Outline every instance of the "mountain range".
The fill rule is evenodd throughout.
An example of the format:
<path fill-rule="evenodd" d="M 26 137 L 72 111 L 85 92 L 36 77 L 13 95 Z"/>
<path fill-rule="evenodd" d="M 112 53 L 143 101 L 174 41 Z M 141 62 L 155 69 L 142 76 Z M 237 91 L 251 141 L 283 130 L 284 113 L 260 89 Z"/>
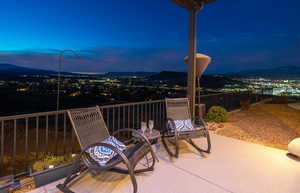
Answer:
<path fill-rule="evenodd" d="M 281 78 L 300 78 L 300 67 L 296 66 L 284 66 L 280 67 L 277 67 L 265 69 L 260 69 L 246 70 L 238 72 L 222 74 L 222 78 L 235 76 L 248 77 L 258 77 Z M 180 80 L 184 79 L 186 80 L 186 72 L 179 72 L 163 71 L 159 73 L 153 72 L 110 72 L 100 75 L 103 76 L 110 76 L 114 77 L 119 76 L 132 76 L 145 77 L 149 77 L 150 79 L 163 80 L 167 77 L 170 81 L 177 82 L 183 82 Z M 47 70 L 37 69 L 33 68 L 23 67 L 11 64 L 4 63 L 0 63 L 0 75 L 3 76 L 26 75 L 30 75 L 41 74 L 43 75 L 48 74 L 55 74 L 58 72 Z M 203 76 L 204 82 L 207 77 L 213 77 L 211 76 Z M 65 74 L 69 74 L 71 73 L 62 72 Z"/>
<path fill-rule="evenodd" d="M 57 72 L 46 70 L 44 70 L 32 68 L 23 67 L 11 64 L 1 63 L 0 66 L 0 74 L 1 76 L 8 75 L 26 75 L 43 74 L 52 74 Z"/>
<path fill-rule="evenodd" d="M 277 67 L 265 69 L 260 69 L 246 70 L 238 72 L 232 73 L 227 73 L 224 75 L 233 76 L 241 76 L 250 77 L 248 76 L 255 77 L 260 77 L 279 78 L 300 78 L 300 67 L 296 66 L 280 66 L 282 67 Z"/>
<path fill-rule="evenodd" d="M 16 65 L 4 63 L 0 63 L 0 75 L 3 76 L 7 76 L 26 75 L 37 75 L 35 74 L 45 75 L 55 74 L 58 72 L 54 71 L 46 70 L 31 68 L 18 66 Z M 109 72 L 105 73 L 101 73 L 97 74 L 93 73 L 83 73 L 82 72 L 82 75 L 99 76 L 120 77 L 125 76 L 130 76 L 147 77 L 157 73 L 155 72 Z M 81 74 L 80 72 L 73 73 L 63 72 L 61 73 L 64 74 L 75 74 L 79 75 Z"/>

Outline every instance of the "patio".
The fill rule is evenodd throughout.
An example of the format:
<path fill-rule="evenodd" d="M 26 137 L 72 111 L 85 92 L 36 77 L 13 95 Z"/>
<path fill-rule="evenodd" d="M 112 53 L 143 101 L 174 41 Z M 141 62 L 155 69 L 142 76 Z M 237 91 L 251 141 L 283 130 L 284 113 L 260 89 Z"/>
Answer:
<path fill-rule="evenodd" d="M 187 143 L 181 143 L 182 148 L 180 158 L 170 160 L 162 145 L 157 146 L 156 150 L 160 160 L 155 167 L 155 171 L 145 174 L 137 175 L 138 185 L 138 191 L 141 193 L 155 193 L 159 192 L 182 193 L 194 193 L 198 192 L 217 193 L 233 192 L 238 193 L 298 193 L 300 190 L 299 177 L 300 179 L 300 161 L 288 156 L 286 151 L 255 144 L 213 134 L 212 137 L 212 153 L 208 155 L 200 155 L 193 150 Z M 115 173 L 109 172 L 93 177 L 88 173 L 71 186 L 72 190 L 79 193 L 125 193 L 132 192 L 132 187 L 128 177 Z M 50 193 L 59 192 L 55 187 L 58 182 L 53 183 L 32 191 L 30 193 Z"/>

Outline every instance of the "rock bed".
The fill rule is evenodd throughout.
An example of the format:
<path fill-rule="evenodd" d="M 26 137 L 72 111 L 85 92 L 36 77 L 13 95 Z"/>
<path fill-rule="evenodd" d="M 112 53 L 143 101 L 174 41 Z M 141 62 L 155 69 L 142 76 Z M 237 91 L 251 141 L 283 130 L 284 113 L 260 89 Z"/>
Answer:
<path fill-rule="evenodd" d="M 286 150 L 289 142 L 293 139 L 300 136 L 300 110 L 298 110 L 291 108 L 286 104 L 276 104 L 260 103 L 247 110 L 236 111 L 229 114 L 229 121 L 225 123 L 209 123 L 210 130 L 214 133 L 246 141 Z"/>

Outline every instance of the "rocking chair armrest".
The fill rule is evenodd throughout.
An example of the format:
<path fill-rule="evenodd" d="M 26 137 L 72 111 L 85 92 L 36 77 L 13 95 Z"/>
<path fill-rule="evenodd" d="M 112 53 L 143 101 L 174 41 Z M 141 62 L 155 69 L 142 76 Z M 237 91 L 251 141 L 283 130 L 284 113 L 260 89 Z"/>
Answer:
<path fill-rule="evenodd" d="M 208 131 L 208 126 L 206 122 L 201 118 L 197 118 L 199 117 L 195 118 L 195 126 L 203 126 L 204 128 L 204 129 Z M 200 121 L 200 125 L 199 123 Z"/>
<path fill-rule="evenodd" d="M 143 134 L 133 129 L 125 128 L 127 129 L 119 129 L 119 130 L 114 132 L 113 135 L 114 136 L 118 133 L 125 131 L 128 131 L 133 133 L 137 136 L 138 136 L 146 142 L 147 146 L 149 146 L 152 156 L 159 162 L 159 160 L 155 153 L 154 152 L 153 148 L 150 142 L 147 137 Z"/>
<path fill-rule="evenodd" d="M 118 154 L 123 160 L 127 166 L 128 166 L 130 170 L 132 167 L 128 159 L 124 153 L 117 148 L 110 144 L 100 142 L 92 144 L 87 147 L 81 152 L 80 157 L 82 157 L 86 152 L 89 148 L 97 146 L 102 146 L 110 149 L 114 152 Z M 103 166 L 103 168 L 108 168 L 110 167 L 108 164 L 107 166 Z"/>

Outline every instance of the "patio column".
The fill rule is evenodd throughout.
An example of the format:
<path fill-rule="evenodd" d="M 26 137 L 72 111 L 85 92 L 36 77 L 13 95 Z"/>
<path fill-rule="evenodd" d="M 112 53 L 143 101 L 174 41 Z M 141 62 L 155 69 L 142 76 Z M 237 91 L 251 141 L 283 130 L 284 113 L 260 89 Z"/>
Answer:
<path fill-rule="evenodd" d="M 195 109 L 196 91 L 196 63 L 197 43 L 197 16 L 198 10 L 199 9 L 195 8 L 190 11 L 190 31 L 189 50 L 189 63 L 188 67 L 187 96 L 190 100 L 191 114 L 194 118 L 195 113 Z"/>
<path fill-rule="evenodd" d="M 195 117 L 195 111 L 196 89 L 196 63 L 197 41 L 197 16 L 198 12 L 202 10 L 205 4 L 216 1 L 214 0 L 170 0 L 173 2 L 182 7 L 186 9 L 190 12 L 190 29 L 189 50 L 189 54 L 188 69 L 187 90 L 187 97 L 189 98 L 191 109 L 191 115 Z"/>

